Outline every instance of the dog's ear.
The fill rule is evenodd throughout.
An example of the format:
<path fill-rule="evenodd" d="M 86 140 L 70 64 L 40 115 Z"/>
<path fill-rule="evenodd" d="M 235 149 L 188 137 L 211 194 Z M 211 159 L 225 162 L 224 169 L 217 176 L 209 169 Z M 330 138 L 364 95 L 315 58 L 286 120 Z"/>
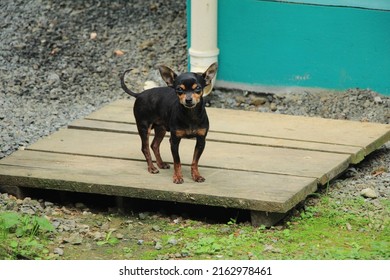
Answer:
<path fill-rule="evenodd" d="M 163 66 L 159 66 L 159 68 L 160 74 L 163 79 L 169 87 L 172 87 L 174 84 L 174 80 L 176 79 L 177 75 L 175 72 L 168 67 L 161 65 Z"/>
<path fill-rule="evenodd" d="M 211 82 L 215 76 L 218 68 L 218 66 L 217 62 L 214 63 L 209 66 L 209 67 L 202 75 L 206 82 L 206 86 L 211 84 Z"/>

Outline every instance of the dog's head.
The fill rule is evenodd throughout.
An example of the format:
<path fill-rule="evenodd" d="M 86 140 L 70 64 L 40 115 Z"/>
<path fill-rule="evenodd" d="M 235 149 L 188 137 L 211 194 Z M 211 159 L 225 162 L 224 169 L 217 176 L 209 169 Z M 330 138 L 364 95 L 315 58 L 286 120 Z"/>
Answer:
<path fill-rule="evenodd" d="M 160 66 L 159 69 L 161 76 L 168 86 L 174 88 L 178 96 L 179 101 L 182 105 L 187 108 L 194 108 L 200 101 L 203 95 L 205 88 L 210 85 L 212 80 L 216 73 L 218 68 L 217 63 L 213 63 L 204 73 L 197 73 L 189 72 L 178 75 L 172 70 L 165 66 Z"/>

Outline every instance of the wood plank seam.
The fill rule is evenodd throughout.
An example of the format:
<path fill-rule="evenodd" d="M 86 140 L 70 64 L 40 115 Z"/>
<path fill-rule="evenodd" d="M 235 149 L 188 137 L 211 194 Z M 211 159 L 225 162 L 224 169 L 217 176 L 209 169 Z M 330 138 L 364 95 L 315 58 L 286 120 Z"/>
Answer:
<path fill-rule="evenodd" d="M 31 151 L 47 153 L 56 154 L 72 155 L 76 156 L 89 157 L 101 158 L 114 159 L 124 160 L 129 162 L 134 161 L 141 162 L 145 162 L 145 160 L 141 159 L 131 158 L 131 159 L 123 157 L 115 157 L 100 155 L 85 154 L 79 153 L 60 152 L 52 151 L 48 151 L 37 149 L 32 148 L 28 148 L 25 150 Z M 234 168 L 220 167 L 212 166 L 201 164 L 199 164 L 200 167 L 213 169 L 220 170 L 243 171 L 251 173 L 264 174 L 268 174 L 281 175 L 295 177 L 318 179 L 317 177 L 311 176 L 306 176 L 297 174 L 297 175 L 279 172 L 268 172 L 264 171 L 246 170 Z M 182 162 L 182 166 L 191 167 L 191 164 L 183 163 Z M 173 162 L 168 160 L 165 162 L 172 164 L 173 164 Z M 145 171 L 145 175 L 149 175 L 146 170 Z"/>
<path fill-rule="evenodd" d="M 314 143 L 331 145 L 336 146 L 355 147 L 359 148 L 364 149 L 364 147 L 356 145 L 338 144 L 330 143 L 315 141 L 307 141 L 299 140 L 288 138 L 284 138 L 272 137 L 257 135 L 247 134 L 233 133 L 229 133 L 218 131 L 209 130 L 212 132 L 243 136 L 247 136 L 259 138 L 263 138 L 279 140 L 279 139 L 286 140 L 295 141 L 305 143 L 309 142 L 310 143 Z M 267 144 L 259 144 L 240 141 L 219 140 L 215 139 L 207 139 L 207 141 L 219 142 L 224 143 L 235 143 L 248 145 L 259 146 L 277 147 L 280 148 L 296 149 L 300 150 L 303 148 L 295 147 L 285 147 L 277 145 Z M 125 134 L 133 134 L 138 135 L 138 133 L 129 131 L 128 132 L 111 129 L 105 129 L 103 128 L 99 129 L 93 128 L 76 126 L 71 124 L 67 126 L 70 129 L 88 130 L 93 131 L 99 131 L 116 133 Z M 318 149 L 305 148 L 305 150 L 319 151 L 322 152 L 322 150 Z M 333 153 L 346 154 L 350 154 L 347 152 L 335 152 Z M 95 121 L 106 122 L 101 120 L 93 120 Z M 150 135 L 153 136 L 154 132 L 152 131 Z M 171 137 L 167 134 L 165 138 Z M 121 123 L 119 122 L 111 122 L 114 123 Z M 193 138 L 188 140 L 194 140 Z M 94 119 L 89 119 L 92 120 Z M 111 121 L 106 121 L 109 122 Z"/>
<path fill-rule="evenodd" d="M 221 133 L 229 135 L 235 135 L 253 137 L 264 138 L 273 139 L 277 139 L 296 141 L 307 142 L 312 143 L 325 144 L 339 146 L 349 146 L 361 148 L 365 148 L 364 147 L 357 145 L 351 144 L 335 143 L 331 143 L 323 141 L 307 140 L 298 139 L 285 137 L 273 137 L 268 135 L 256 134 L 242 133 L 234 132 L 230 132 L 218 130 L 213 130 L 212 128 L 208 131 L 210 132 Z M 134 122 L 128 121 L 106 120 L 99 119 L 91 117 L 87 117 L 84 119 L 100 122 L 118 123 L 123 124 L 136 125 L 136 123 Z M 390 130 L 388 134 L 383 136 L 384 140 L 390 140 Z M 80 129 L 80 127 L 75 127 L 70 124 L 68 127 L 73 129 L 76 128 Z"/>

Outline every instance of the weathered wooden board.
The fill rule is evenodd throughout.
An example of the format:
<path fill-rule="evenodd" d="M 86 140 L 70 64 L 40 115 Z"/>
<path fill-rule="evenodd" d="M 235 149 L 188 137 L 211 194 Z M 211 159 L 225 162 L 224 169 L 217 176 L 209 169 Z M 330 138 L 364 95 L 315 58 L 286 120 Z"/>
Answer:
<path fill-rule="evenodd" d="M 190 167 L 184 167 L 183 172 L 185 183 L 180 185 L 172 183 L 170 170 L 163 170 L 158 174 L 150 174 L 145 171 L 145 166 L 143 162 L 117 159 L 70 155 L 25 150 L 16 152 L 11 156 L 1 160 L 0 171 L 0 184 L 25 185 L 31 187 L 63 190 L 68 191 L 105 194 L 159 200 L 173 201 L 236 208 L 285 213 L 317 188 L 316 179 L 310 178 L 210 168 L 203 168 L 202 172 L 207 179 L 204 183 L 195 183 L 190 178 Z"/>
<path fill-rule="evenodd" d="M 307 117 L 245 111 L 239 110 L 211 108 L 206 108 L 211 122 L 210 130 L 216 132 L 221 132 L 230 134 L 249 135 L 288 140 L 295 140 L 300 141 L 360 147 L 361 151 L 355 157 L 361 159 L 390 140 L 390 125 L 364 122 Z M 131 98 L 130 100 L 119 100 L 88 116 L 87 119 L 117 122 L 122 123 L 135 123 L 132 110 L 134 102 Z M 354 160 L 355 163 L 359 162 Z"/>
<path fill-rule="evenodd" d="M 207 141 L 208 141 L 254 145 L 263 146 L 295 149 L 317 151 L 347 154 L 351 156 L 350 160 L 353 164 L 361 161 L 364 157 L 365 152 L 363 148 L 356 146 L 352 146 L 312 142 L 308 142 L 297 140 L 282 139 L 249 135 L 232 134 L 221 132 L 216 132 L 210 131 L 207 136 Z M 86 130 L 90 130 L 110 132 L 125 133 L 138 134 L 137 128 L 134 124 L 111 122 L 86 119 L 81 119 L 73 122 L 68 126 L 69 128 Z M 169 138 L 169 133 L 165 136 Z"/>
<path fill-rule="evenodd" d="M 345 170 L 349 164 L 349 155 L 302 150 L 227 143 L 208 142 L 200 161 L 200 166 L 204 166 L 216 168 L 257 172 L 318 178 L 320 184 L 324 184 Z M 27 149 L 34 150 L 70 154 L 94 156 L 145 161 L 141 149 L 140 139 L 138 135 L 85 130 L 63 129 L 32 145 Z M 180 145 L 180 151 L 183 164 L 191 165 L 195 141 L 193 140 L 183 139 Z M 170 163 L 172 158 L 168 140 L 161 144 L 161 156 Z"/>

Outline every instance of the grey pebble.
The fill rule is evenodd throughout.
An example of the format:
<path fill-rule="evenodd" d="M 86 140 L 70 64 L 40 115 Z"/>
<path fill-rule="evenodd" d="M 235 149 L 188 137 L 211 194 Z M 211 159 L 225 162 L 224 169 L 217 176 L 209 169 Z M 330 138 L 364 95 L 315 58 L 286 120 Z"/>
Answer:
<path fill-rule="evenodd" d="M 54 248 L 53 253 L 58 255 L 61 256 L 64 254 L 64 250 L 60 248 L 56 247 L 58 248 Z"/>
<path fill-rule="evenodd" d="M 163 247 L 161 243 L 162 242 L 156 242 L 155 246 L 153 247 L 157 250 L 161 250 Z"/>
<path fill-rule="evenodd" d="M 138 240 L 137 241 L 137 245 L 143 245 L 144 241 L 145 240 L 140 239 Z"/>
<path fill-rule="evenodd" d="M 361 190 L 360 194 L 364 197 L 369 198 L 377 198 L 378 196 L 378 194 L 371 188 L 366 188 L 362 190 Z"/>

